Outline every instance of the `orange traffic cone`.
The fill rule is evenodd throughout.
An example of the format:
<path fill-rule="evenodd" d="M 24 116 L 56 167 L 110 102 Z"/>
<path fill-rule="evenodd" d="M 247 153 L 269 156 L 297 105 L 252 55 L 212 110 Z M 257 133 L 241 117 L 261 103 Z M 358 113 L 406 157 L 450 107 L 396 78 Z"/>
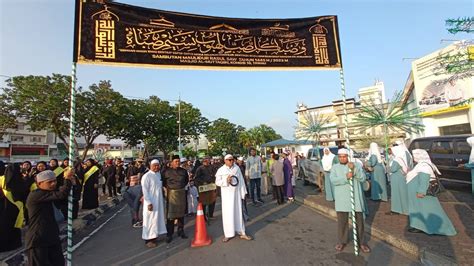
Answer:
<path fill-rule="evenodd" d="M 199 202 L 197 210 L 194 239 L 192 240 L 191 247 L 197 247 L 210 245 L 212 242 L 211 238 L 208 236 L 205 221 L 203 210 L 202 203 Z"/>

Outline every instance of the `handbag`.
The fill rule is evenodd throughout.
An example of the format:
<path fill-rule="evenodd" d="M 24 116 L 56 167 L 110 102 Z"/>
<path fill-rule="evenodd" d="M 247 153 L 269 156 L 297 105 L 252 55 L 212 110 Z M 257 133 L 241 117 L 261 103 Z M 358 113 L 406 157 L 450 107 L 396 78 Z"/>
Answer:
<path fill-rule="evenodd" d="M 429 184 L 426 192 L 425 195 L 436 197 L 438 196 L 438 194 L 442 192 L 442 186 L 439 179 L 438 175 L 431 165 L 429 164 L 428 164 L 432 169 L 435 176 L 435 179 L 429 181 Z"/>
<path fill-rule="evenodd" d="M 365 191 L 369 191 L 370 189 L 370 182 L 369 180 L 365 180 L 362 185 L 363 190 Z"/>

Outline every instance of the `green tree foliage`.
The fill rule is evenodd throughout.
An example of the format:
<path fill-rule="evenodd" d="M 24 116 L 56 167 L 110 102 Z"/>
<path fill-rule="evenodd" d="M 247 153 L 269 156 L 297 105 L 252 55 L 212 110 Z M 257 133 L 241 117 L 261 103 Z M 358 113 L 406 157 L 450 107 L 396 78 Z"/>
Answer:
<path fill-rule="evenodd" d="M 187 158 L 193 158 L 197 157 L 198 153 L 197 151 L 190 147 L 185 147 L 182 151 L 183 156 Z"/>
<path fill-rule="evenodd" d="M 298 121 L 298 125 L 296 128 L 296 133 L 303 138 L 311 142 L 318 147 L 319 147 L 321 133 L 325 128 L 330 121 L 330 118 L 319 113 L 314 114 L 307 111 L 303 113 L 302 120 Z M 319 158 L 319 153 L 317 153 L 317 154 Z"/>
<path fill-rule="evenodd" d="M 448 19 L 445 21 L 448 28 L 447 29 L 449 33 L 454 34 L 461 32 L 471 33 L 474 32 L 474 17 L 467 17 L 463 18 L 453 19 Z"/>
<path fill-rule="evenodd" d="M 444 81 L 445 83 L 454 81 L 458 79 L 462 79 L 469 78 L 474 76 L 474 63 L 472 51 L 473 41 L 472 40 L 463 40 L 456 43 L 456 51 L 446 54 L 441 54 L 437 57 L 438 65 L 434 68 L 435 75 L 450 75 Z M 452 34 L 456 34 L 460 32 L 470 33 L 474 33 L 474 17 L 465 17 L 467 18 L 449 19 L 446 20 L 447 31 Z M 468 50 L 470 46 L 472 50 Z"/>
<path fill-rule="evenodd" d="M 261 125 L 254 127 L 240 133 L 239 136 L 239 143 L 243 148 L 247 150 L 251 147 L 258 147 L 267 142 L 282 138 L 282 136 L 276 133 L 276 131 L 271 127 L 267 125 L 261 124 Z"/>
<path fill-rule="evenodd" d="M 83 92 L 77 95 L 76 106 L 76 128 L 78 137 L 84 137 L 85 143 L 85 147 L 83 155 L 83 160 L 87 156 L 87 152 L 92 146 L 95 139 L 102 134 L 110 136 L 121 127 L 126 126 L 120 122 L 122 116 L 123 116 L 126 105 L 126 100 L 120 93 L 113 90 L 110 81 L 100 81 L 99 84 L 94 84 L 89 87 L 89 90 Z"/>
<path fill-rule="evenodd" d="M 69 117 L 69 96 L 71 77 L 58 74 L 54 74 L 51 76 L 17 76 L 7 80 L 7 87 L 3 89 L 2 100 L 5 110 L 10 116 L 21 117 L 27 119 L 27 124 L 33 131 L 48 130 L 52 132 L 68 147 L 68 133 L 69 127 L 68 123 Z"/>
<path fill-rule="evenodd" d="M 242 149 L 238 142 L 239 136 L 245 129 L 244 127 L 236 125 L 232 123 L 228 120 L 223 118 L 218 119 L 213 121 L 207 129 L 206 136 L 209 141 L 210 145 L 210 155 L 222 155 L 222 149 L 227 149 L 226 153 L 241 153 Z"/>
<path fill-rule="evenodd" d="M 200 110 L 196 108 L 191 104 L 186 102 L 181 102 L 180 107 L 178 102 L 174 107 L 174 113 L 178 116 L 179 107 L 181 111 L 181 139 L 183 145 L 189 143 L 189 141 L 193 139 L 198 139 L 199 135 L 204 133 L 209 125 L 209 121 L 207 118 L 203 117 Z M 178 132 L 178 128 L 176 128 L 176 132 Z"/>
<path fill-rule="evenodd" d="M 13 114 L 9 108 L 9 103 L 5 94 L 0 94 L 0 138 L 1 138 L 7 129 L 15 127 L 16 123 L 15 115 Z"/>
<path fill-rule="evenodd" d="M 424 129 L 424 125 L 420 121 L 421 110 L 417 107 L 411 109 L 410 106 L 414 100 L 410 101 L 402 101 L 403 96 L 402 92 L 395 92 L 395 96 L 385 104 L 378 104 L 373 101 L 363 105 L 362 106 L 358 115 L 354 120 L 354 121 L 362 131 L 382 126 L 385 138 L 385 144 L 386 150 L 388 149 L 389 135 L 389 129 L 396 131 L 401 131 L 409 133 L 416 133 L 420 132 Z"/>

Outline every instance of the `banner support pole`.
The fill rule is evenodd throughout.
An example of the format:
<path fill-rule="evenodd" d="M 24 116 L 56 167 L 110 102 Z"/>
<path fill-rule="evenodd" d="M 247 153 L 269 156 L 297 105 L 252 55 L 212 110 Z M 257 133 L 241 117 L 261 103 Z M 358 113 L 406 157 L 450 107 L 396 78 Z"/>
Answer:
<path fill-rule="evenodd" d="M 352 178 L 349 181 L 350 186 L 351 208 L 351 215 L 353 231 L 354 247 L 354 253 L 357 257 L 359 254 L 359 249 L 357 231 L 357 227 L 355 215 L 356 214 L 355 209 L 355 204 L 354 183 Z M 346 142 L 346 146 L 350 151 L 350 144 L 348 128 L 348 120 L 346 100 L 346 94 L 343 68 L 341 66 L 340 71 L 340 79 L 342 96 L 343 104 L 344 116 L 345 136 Z M 348 156 L 350 160 L 350 153 Z"/>
<path fill-rule="evenodd" d="M 71 78 L 70 101 L 69 138 L 69 153 L 70 167 L 74 167 L 74 153 L 75 147 L 74 148 L 75 125 L 75 115 L 76 79 L 76 69 L 77 63 L 73 61 L 72 68 Z M 73 200 L 73 189 L 71 189 L 69 193 L 68 200 L 67 228 L 67 252 L 66 257 L 68 266 L 72 266 L 72 235 L 73 237 L 72 228 Z"/>

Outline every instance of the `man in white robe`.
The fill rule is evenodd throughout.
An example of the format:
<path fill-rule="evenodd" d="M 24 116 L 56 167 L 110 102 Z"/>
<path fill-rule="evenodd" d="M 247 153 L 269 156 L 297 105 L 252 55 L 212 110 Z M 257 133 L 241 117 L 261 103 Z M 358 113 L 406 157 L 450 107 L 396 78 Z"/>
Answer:
<path fill-rule="evenodd" d="M 241 239 L 252 240 L 250 236 L 246 235 L 244 221 L 242 213 L 242 201 L 245 197 L 247 192 L 245 186 L 245 182 L 239 167 L 234 163 L 234 159 L 232 155 L 229 154 L 225 156 L 225 165 L 219 168 L 216 174 L 216 185 L 221 187 L 222 215 L 224 234 L 223 242 L 227 242 L 234 237 L 236 232 L 238 233 Z"/>
<path fill-rule="evenodd" d="M 157 237 L 161 234 L 166 234 L 167 232 L 164 213 L 163 196 L 162 184 L 159 161 L 155 159 L 150 162 L 150 170 L 141 177 L 141 184 L 143 192 L 143 226 L 142 237 L 145 241 L 147 247 L 152 248 L 157 246 L 156 241 Z"/>

